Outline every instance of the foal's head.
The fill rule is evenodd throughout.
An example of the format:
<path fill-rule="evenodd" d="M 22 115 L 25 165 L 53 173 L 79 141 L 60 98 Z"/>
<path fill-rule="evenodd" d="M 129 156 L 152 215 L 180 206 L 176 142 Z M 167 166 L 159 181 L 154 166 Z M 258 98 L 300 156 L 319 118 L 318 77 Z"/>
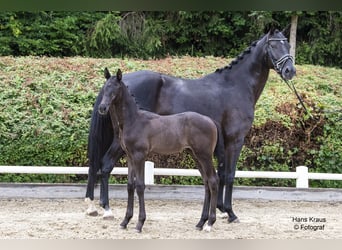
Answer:
<path fill-rule="evenodd" d="M 101 115 L 105 115 L 108 113 L 110 105 L 119 97 L 121 93 L 121 89 L 123 85 L 122 81 L 122 73 L 120 69 L 117 70 L 116 76 L 112 76 L 107 68 L 105 68 L 104 73 L 106 80 L 106 82 L 103 88 L 103 95 L 102 100 L 99 106 L 98 111 Z"/>
<path fill-rule="evenodd" d="M 285 30 L 281 32 L 275 29 L 271 29 L 267 35 L 267 51 L 268 59 L 270 67 L 274 69 L 284 80 L 288 80 L 292 79 L 296 72 L 293 62 L 293 57 L 289 54 L 290 46 L 286 38 L 283 33 Z"/>

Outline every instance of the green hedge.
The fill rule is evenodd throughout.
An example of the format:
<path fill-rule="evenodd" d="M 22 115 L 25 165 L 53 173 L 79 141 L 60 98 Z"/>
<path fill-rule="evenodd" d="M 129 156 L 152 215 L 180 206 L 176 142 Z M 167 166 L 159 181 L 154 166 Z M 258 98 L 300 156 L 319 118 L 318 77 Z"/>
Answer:
<path fill-rule="evenodd" d="M 276 23 L 282 28 L 288 25 L 293 15 L 298 15 L 298 20 L 296 46 L 297 57 L 295 62 L 340 67 L 342 63 L 341 35 L 342 17 L 342 12 L 334 11 L 305 12 L 301 11 L 160 11 L 129 12 L 125 11 L 87 12 L 47 11 L 27 12 L 0 12 L 0 56 L 26 56 L 30 55 L 45 56 L 83 56 L 100 57 L 161 58 L 168 55 L 215 56 L 234 57 L 253 41 L 259 38 L 271 23 Z"/>
<path fill-rule="evenodd" d="M 87 166 L 88 162 L 86 153 L 88 132 L 93 104 L 100 88 L 104 84 L 103 70 L 106 66 L 113 71 L 120 67 L 124 73 L 144 69 L 150 69 L 179 76 L 191 78 L 199 77 L 227 64 L 230 60 L 215 57 L 197 58 L 188 57 L 178 58 L 167 58 L 162 60 L 98 59 L 82 58 L 16 57 L 0 57 L 0 165 Z M 268 82 L 256 108 L 254 125 L 246 139 L 238 165 L 238 170 L 294 171 L 295 167 L 301 165 L 308 166 L 310 172 L 342 173 L 341 117 L 342 69 L 320 67 L 309 65 L 297 65 L 297 76 L 295 82 L 299 92 L 303 95 L 312 118 L 305 114 L 296 98 L 278 76 L 272 70 Z M 33 182 L 64 182 L 85 181 L 87 176 L 60 175 L 7 175 L 1 174 L 0 181 Z M 194 163 L 190 156 L 184 153 L 169 157 L 151 156 L 157 167 L 172 167 L 195 168 Z M 294 180 L 237 179 L 237 183 L 243 185 L 255 185 L 294 186 Z M 200 184 L 201 178 L 175 177 L 171 178 L 156 177 L 157 183 Z M 328 187 L 342 187 L 341 181 L 312 181 L 311 186 Z M 112 178 L 111 182 L 125 182 L 124 178 Z M 125 165 L 124 159 L 117 165 Z"/>

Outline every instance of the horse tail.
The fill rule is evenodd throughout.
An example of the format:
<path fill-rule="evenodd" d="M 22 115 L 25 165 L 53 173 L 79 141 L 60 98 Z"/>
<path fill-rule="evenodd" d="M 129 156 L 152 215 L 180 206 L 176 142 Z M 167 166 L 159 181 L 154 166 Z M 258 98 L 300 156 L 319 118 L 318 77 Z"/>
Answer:
<path fill-rule="evenodd" d="M 89 161 L 89 174 L 92 177 L 98 173 L 102 166 L 102 159 L 105 154 L 109 148 L 112 142 L 114 133 L 109 113 L 105 115 L 99 115 L 98 108 L 100 103 L 102 99 L 104 91 L 102 87 L 97 97 L 92 111 L 90 128 L 88 138 L 88 148 L 87 152 Z"/>

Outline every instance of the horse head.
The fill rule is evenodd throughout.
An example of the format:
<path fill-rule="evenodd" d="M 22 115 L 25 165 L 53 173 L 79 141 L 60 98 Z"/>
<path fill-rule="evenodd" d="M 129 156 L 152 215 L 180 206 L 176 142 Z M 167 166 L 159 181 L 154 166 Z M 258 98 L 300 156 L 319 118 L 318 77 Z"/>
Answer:
<path fill-rule="evenodd" d="M 98 108 L 98 112 L 102 115 L 106 115 L 108 113 L 110 105 L 111 105 L 120 94 L 120 90 L 122 86 L 122 73 L 120 69 L 118 69 L 116 76 L 112 76 L 107 68 L 105 68 L 104 73 L 105 79 L 106 77 L 106 82 L 103 88 L 103 96 L 100 104 Z"/>
<path fill-rule="evenodd" d="M 276 29 L 272 28 L 267 35 L 267 45 L 266 52 L 268 56 L 268 62 L 271 68 L 272 68 L 285 80 L 289 80 L 293 78 L 296 73 L 296 68 L 295 70 L 294 64 L 293 57 L 289 54 L 290 46 L 287 39 L 284 35 L 282 30 L 282 32 Z"/>

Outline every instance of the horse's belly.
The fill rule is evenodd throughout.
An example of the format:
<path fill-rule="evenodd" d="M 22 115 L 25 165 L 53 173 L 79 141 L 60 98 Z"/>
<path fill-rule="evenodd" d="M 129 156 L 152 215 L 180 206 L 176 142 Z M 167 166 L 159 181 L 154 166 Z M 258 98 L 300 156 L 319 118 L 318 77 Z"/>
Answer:
<path fill-rule="evenodd" d="M 152 143 L 152 145 L 151 152 L 159 154 L 167 155 L 171 154 L 178 153 L 184 150 L 187 146 L 181 142 L 176 140 L 160 140 L 160 141 Z"/>

